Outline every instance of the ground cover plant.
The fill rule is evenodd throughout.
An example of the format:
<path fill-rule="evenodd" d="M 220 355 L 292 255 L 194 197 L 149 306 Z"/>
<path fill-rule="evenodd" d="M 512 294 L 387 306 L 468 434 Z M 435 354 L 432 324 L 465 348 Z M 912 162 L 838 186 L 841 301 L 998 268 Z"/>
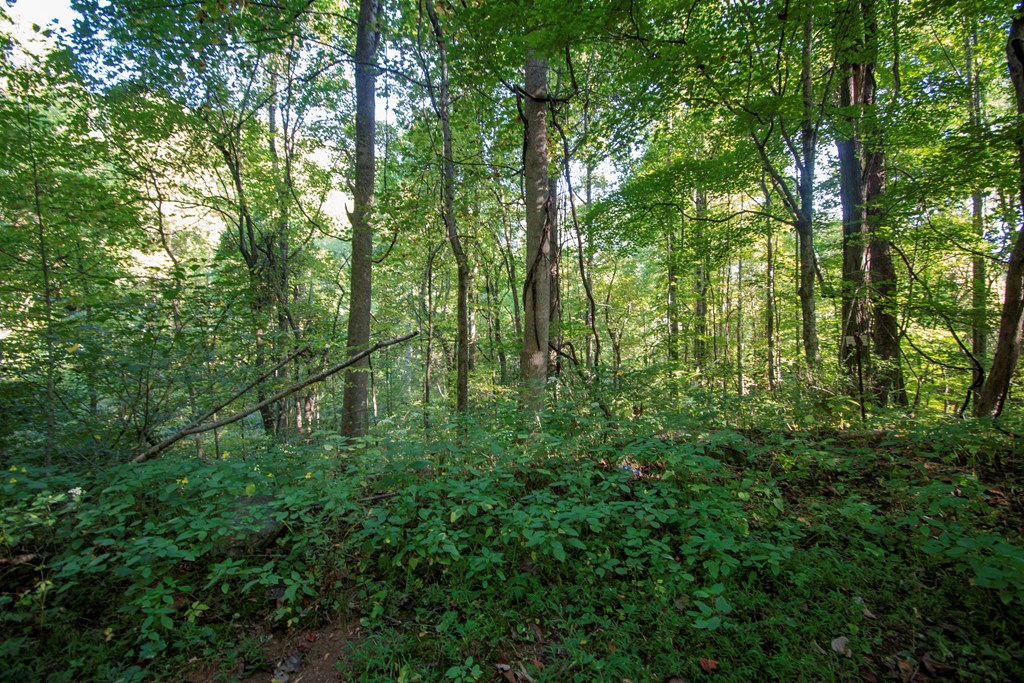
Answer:
<path fill-rule="evenodd" d="M 821 428 L 806 431 L 706 428 L 682 415 L 657 426 L 644 422 L 609 425 L 568 412 L 549 415 L 543 431 L 516 430 L 511 412 L 498 428 L 454 424 L 446 439 L 408 441 L 381 435 L 350 451 L 326 435 L 312 443 L 265 447 L 206 461 L 173 457 L 76 476 L 11 464 L 3 485 L 3 677 L 39 680 L 178 680 L 197 662 L 215 663 L 221 681 L 274 669 L 262 647 L 272 635 L 317 628 L 340 615 L 358 624 L 357 635 L 341 646 L 338 681 L 574 680 L 1011 680 L 1024 674 L 1021 645 L 1024 560 L 1019 462 L 1012 438 L 988 425 L 894 423 L 869 430 Z"/>

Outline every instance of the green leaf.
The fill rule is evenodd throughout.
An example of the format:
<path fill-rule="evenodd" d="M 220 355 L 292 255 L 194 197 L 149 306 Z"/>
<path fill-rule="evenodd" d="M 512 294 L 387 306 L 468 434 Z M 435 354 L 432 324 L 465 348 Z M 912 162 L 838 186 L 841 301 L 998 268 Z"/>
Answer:
<path fill-rule="evenodd" d="M 718 616 L 713 616 L 706 619 L 697 619 L 694 624 L 695 628 L 712 631 L 718 629 L 721 624 L 721 618 Z"/>

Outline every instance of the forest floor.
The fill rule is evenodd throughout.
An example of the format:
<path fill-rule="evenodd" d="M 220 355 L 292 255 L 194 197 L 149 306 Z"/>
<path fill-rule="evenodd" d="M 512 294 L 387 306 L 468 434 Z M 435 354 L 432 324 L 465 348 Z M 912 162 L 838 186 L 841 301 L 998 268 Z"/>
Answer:
<path fill-rule="evenodd" d="M 49 542 L 51 597 L 40 619 L 38 602 L 24 598 L 33 576 L 5 565 L 4 669 L 40 680 L 70 680 L 86 671 L 107 680 L 248 681 L 252 683 L 320 683 L 328 681 L 735 681 L 768 680 L 861 681 L 1024 680 L 1024 461 L 1014 438 L 979 422 L 853 430 L 644 429 L 606 433 L 576 427 L 533 434 L 464 432 L 444 441 L 382 441 L 341 455 L 331 438 L 204 462 L 167 458 L 89 482 L 83 500 L 57 507 L 49 535 L 24 533 L 10 552 Z M 240 536 L 238 528 L 271 529 L 270 537 Z M 259 508 L 240 511 L 239 502 L 261 496 Z M 76 544 L 60 537 L 61 524 L 73 526 Z M 6 522 L 19 514 L 16 498 Z"/>

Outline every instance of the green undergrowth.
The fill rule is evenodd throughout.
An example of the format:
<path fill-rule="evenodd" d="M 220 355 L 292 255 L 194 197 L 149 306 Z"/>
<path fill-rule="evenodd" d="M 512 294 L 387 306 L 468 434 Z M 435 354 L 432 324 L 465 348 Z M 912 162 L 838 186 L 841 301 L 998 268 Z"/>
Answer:
<path fill-rule="evenodd" d="M 1010 438 L 986 425 L 820 431 L 699 429 L 682 424 L 655 429 L 642 422 L 602 427 L 565 416 L 548 420 L 545 432 L 460 425 L 444 440 L 375 440 L 344 451 L 332 437 L 202 461 L 175 457 L 79 475 L 9 464 L 1 487 L 3 518 L 0 675 L 4 680 L 177 680 L 198 661 L 218 664 L 222 681 L 264 665 L 259 643 L 271 633 L 317 628 L 338 615 L 360 623 L 359 636 L 345 646 L 341 679 L 356 681 L 501 681 L 499 664 L 539 681 L 781 680 L 909 680 L 914 676 L 960 680 L 1024 679 L 1024 557 L 1019 463 Z"/>

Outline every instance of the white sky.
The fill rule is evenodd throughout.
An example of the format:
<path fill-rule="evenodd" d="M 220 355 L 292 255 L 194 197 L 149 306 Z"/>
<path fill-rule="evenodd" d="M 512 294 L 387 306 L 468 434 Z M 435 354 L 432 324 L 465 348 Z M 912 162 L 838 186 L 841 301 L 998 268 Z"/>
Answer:
<path fill-rule="evenodd" d="M 3 8 L 14 24 L 11 33 L 21 44 L 31 52 L 40 54 L 52 48 L 52 42 L 39 36 L 32 31 L 33 23 L 43 29 L 55 27 L 62 31 L 70 32 L 73 28 L 73 21 L 77 14 L 70 9 L 70 0 L 15 0 L 13 6 L 6 0 Z"/>
<path fill-rule="evenodd" d="M 77 15 L 70 9 L 70 0 L 15 0 L 13 7 L 6 7 L 7 14 L 17 23 L 22 23 L 29 28 L 33 22 L 43 27 L 56 19 L 60 27 L 70 30 L 73 26 L 73 17 Z"/>

